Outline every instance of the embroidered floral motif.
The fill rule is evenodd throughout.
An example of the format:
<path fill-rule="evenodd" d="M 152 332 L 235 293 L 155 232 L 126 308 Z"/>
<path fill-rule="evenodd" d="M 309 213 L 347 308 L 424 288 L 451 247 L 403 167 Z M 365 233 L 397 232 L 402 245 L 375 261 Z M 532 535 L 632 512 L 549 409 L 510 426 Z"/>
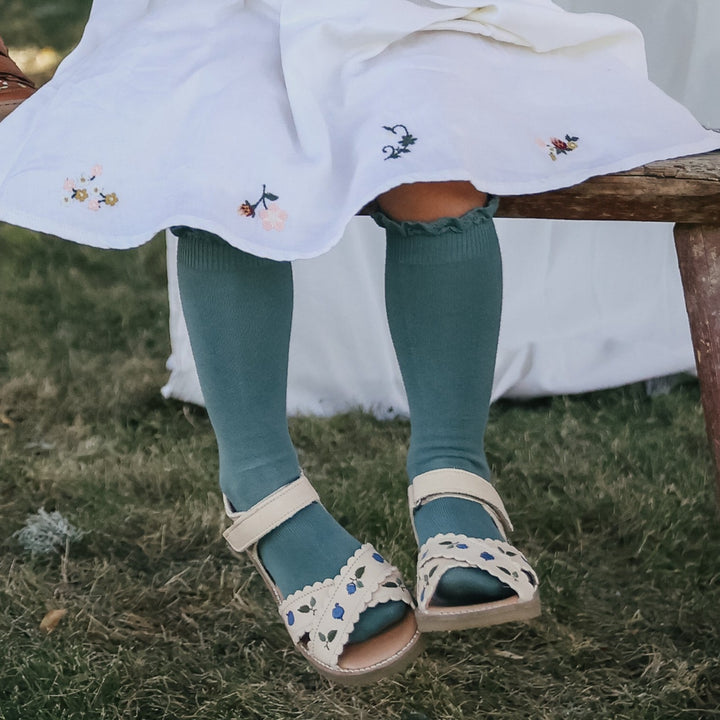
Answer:
<path fill-rule="evenodd" d="M 383 129 L 390 132 L 395 136 L 402 134 L 397 144 L 388 144 L 383 147 L 383 154 L 385 154 L 385 160 L 394 159 L 398 159 L 404 154 L 411 152 L 410 147 L 417 142 L 417 138 L 410 133 L 405 125 L 399 124 L 392 126 L 383 126 Z"/>
<path fill-rule="evenodd" d="M 337 636 L 337 630 L 333 629 L 326 636 L 323 632 L 318 632 L 318 637 L 324 644 L 327 650 L 329 646 Z"/>
<path fill-rule="evenodd" d="M 352 577 L 350 582 L 346 586 L 346 590 L 349 596 L 356 592 L 358 588 L 363 588 L 364 586 L 361 580 L 365 572 L 365 566 L 361 566 L 357 570 Z"/>
<path fill-rule="evenodd" d="M 94 182 L 103 174 L 103 167 L 99 164 L 92 167 L 89 173 L 84 173 L 77 179 L 67 177 L 63 184 L 63 188 L 66 194 L 63 202 L 68 203 L 74 201 L 84 204 L 88 210 L 96 212 L 104 205 L 111 207 L 116 205 L 120 200 L 115 192 L 106 193 Z"/>
<path fill-rule="evenodd" d="M 468 545 L 463 542 L 456 542 L 447 540 L 439 543 L 441 546 L 449 548 L 455 548 L 463 550 L 468 549 Z"/>
<path fill-rule="evenodd" d="M 263 228 L 267 231 L 275 230 L 282 231 L 288 218 L 288 213 L 277 204 L 278 196 L 266 190 L 266 185 L 263 185 L 261 197 L 253 204 L 247 199 L 239 206 L 237 211 L 239 215 L 249 218 L 254 218 L 258 216 L 262 222 Z M 261 205 L 263 209 L 257 211 L 257 207 Z"/>
<path fill-rule="evenodd" d="M 315 615 L 317 611 L 316 607 L 317 601 L 315 597 L 311 597 L 309 604 L 305 604 L 298 608 L 298 611 L 305 614 L 310 613 L 313 615 Z"/>
<path fill-rule="evenodd" d="M 552 160 L 556 161 L 560 155 L 565 155 L 577 149 L 579 137 L 566 134 L 564 140 L 555 137 L 551 138 L 550 143 L 545 146 L 549 149 L 549 155 Z"/>

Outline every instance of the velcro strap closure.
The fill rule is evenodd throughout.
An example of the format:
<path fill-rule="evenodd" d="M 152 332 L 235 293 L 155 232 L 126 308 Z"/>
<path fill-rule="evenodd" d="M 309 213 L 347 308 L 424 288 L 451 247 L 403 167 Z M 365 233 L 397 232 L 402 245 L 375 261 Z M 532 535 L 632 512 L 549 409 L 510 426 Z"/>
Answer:
<path fill-rule="evenodd" d="M 459 469 L 449 468 L 430 471 L 415 477 L 413 481 L 408 488 L 408 495 L 411 513 L 430 501 L 444 497 L 455 497 L 480 502 L 491 515 L 499 529 L 508 535 L 513 529 L 512 524 L 499 494 L 491 484 L 478 475 Z"/>
<path fill-rule="evenodd" d="M 319 496 L 305 476 L 301 475 L 297 480 L 279 489 L 245 512 L 235 512 L 225 497 L 225 506 L 227 514 L 234 522 L 223 534 L 230 547 L 237 552 L 241 552 L 252 546 L 267 534 L 305 507 L 314 502 L 320 502 Z"/>

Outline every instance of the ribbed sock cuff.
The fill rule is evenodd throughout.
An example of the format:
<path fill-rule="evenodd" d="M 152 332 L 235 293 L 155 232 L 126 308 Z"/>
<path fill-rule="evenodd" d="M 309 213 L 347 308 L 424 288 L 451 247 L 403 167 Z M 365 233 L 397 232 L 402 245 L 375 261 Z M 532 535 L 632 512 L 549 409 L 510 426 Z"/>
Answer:
<path fill-rule="evenodd" d="M 203 230 L 184 227 L 175 227 L 171 230 L 178 238 L 178 262 L 187 267 L 199 270 L 218 271 L 227 270 L 243 266 L 270 267 L 281 262 L 259 257 L 245 252 L 231 245 L 218 236 Z"/>
<path fill-rule="evenodd" d="M 378 224 L 386 229 L 387 245 L 387 260 L 403 264 L 432 265 L 461 262 L 482 257 L 489 251 L 495 251 L 498 243 L 493 218 L 498 203 L 497 198 L 492 198 L 485 207 L 474 209 L 457 218 L 444 218 L 428 223 L 409 221 L 397 222 L 382 213 L 376 213 L 372 216 Z"/>

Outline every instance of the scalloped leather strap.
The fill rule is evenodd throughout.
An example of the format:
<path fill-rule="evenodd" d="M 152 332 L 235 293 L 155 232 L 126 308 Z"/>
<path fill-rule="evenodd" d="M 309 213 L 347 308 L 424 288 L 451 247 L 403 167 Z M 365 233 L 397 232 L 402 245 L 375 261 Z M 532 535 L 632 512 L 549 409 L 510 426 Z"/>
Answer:
<path fill-rule="evenodd" d="M 478 475 L 459 469 L 449 468 L 430 471 L 415 477 L 413 481 L 408 488 L 408 495 L 411 514 L 427 502 L 444 497 L 453 497 L 480 502 L 491 515 L 499 530 L 506 536 L 514 529 L 500 496 L 492 485 Z"/>
<path fill-rule="evenodd" d="M 235 522 L 222 534 L 235 552 L 242 552 L 256 543 L 263 537 L 305 507 L 314 502 L 320 502 L 319 496 L 305 476 L 301 475 L 298 479 L 282 487 L 245 512 L 236 512 L 224 496 L 226 515 Z"/>

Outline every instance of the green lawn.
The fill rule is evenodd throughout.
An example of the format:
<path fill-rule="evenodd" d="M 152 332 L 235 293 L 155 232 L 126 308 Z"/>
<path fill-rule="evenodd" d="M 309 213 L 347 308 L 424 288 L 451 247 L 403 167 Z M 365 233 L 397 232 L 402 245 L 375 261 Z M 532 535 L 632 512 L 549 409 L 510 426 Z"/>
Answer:
<path fill-rule="evenodd" d="M 205 411 L 161 398 L 168 347 L 164 246 L 160 240 L 130 252 L 99 251 L 0 224 L 0 720 L 159 719 L 457 720 L 461 718 L 609 720 L 707 719 L 720 717 L 720 529 L 697 384 L 690 381 L 663 397 L 647 398 L 642 386 L 523 404 L 500 403 L 492 408 L 488 447 L 496 478 L 517 529 L 514 539 L 540 572 L 544 613 L 531 624 L 431 636 L 426 653 L 404 674 L 359 691 L 338 688 L 319 678 L 291 648 L 270 598 L 249 565 L 230 556 L 220 536 L 225 523 L 216 484 L 217 457 Z M 374 541 L 412 578 L 414 547 L 405 510 L 404 456 L 410 428 L 404 419 L 384 423 L 357 411 L 330 419 L 296 418 L 290 423 L 303 465 L 330 509 L 357 536 Z M 49 44 L 64 53 L 77 38 L 89 2 L 4 2 L 2 34 L 10 45 Z M 60 513 L 85 535 L 49 554 L 29 553 L 15 534 L 39 508 Z M 66 610 L 53 633 L 39 627 L 48 610 Z"/>
<path fill-rule="evenodd" d="M 720 715 L 720 534 L 714 502 L 711 467 L 696 384 L 684 384 L 668 396 L 649 399 L 640 385 L 614 391 L 521 404 L 501 403 L 493 407 L 488 445 L 497 480 L 517 527 L 515 540 L 532 558 L 541 576 L 544 614 L 530 625 L 431 636 L 427 653 L 405 674 L 358 692 L 337 688 L 318 678 L 292 650 L 265 589 L 246 563 L 234 560 L 222 543 L 223 514 L 216 485 L 217 462 L 213 437 L 204 411 L 160 398 L 168 349 L 163 244 L 159 240 L 131 253 L 99 251 L 0 225 L 0 635 L 0 719 L 153 718 L 382 718 L 404 720 L 475 718 L 710 718 Z M 328 419 L 294 418 L 291 426 L 304 466 L 329 507 L 356 535 L 376 541 L 411 578 L 414 550 L 404 506 L 404 455 L 410 429 L 404 420 L 381 422 L 359 412 Z M 40 508 L 59 512 L 86 534 L 63 551 L 32 556 L 13 535 Z M 68 611 L 53 633 L 41 631 L 40 622 L 50 608 Z"/>

